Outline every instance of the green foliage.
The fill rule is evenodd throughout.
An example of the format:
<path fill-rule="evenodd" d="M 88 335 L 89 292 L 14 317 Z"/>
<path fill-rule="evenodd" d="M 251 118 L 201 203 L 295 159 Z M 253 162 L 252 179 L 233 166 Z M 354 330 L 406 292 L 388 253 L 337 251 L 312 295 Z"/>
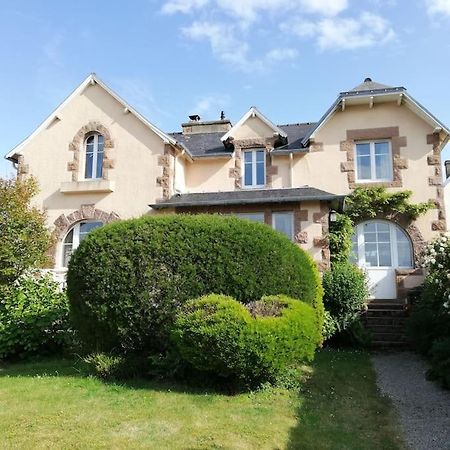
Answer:
<path fill-rule="evenodd" d="M 179 312 L 172 331 L 171 337 L 182 358 L 200 370 L 206 371 L 221 377 L 234 379 L 244 384 L 253 386 L 266 382 L 275 382 L 288 367 L 298 362 L 313 359 L 315 350 L 321 341 L 321 329 L 318 325 L 315 312 L 312 307 L 304 303 L 282 295 L 264 297 L 258 302 L 266 305 L 254 305 L 253 311 L 265 311 L 263 316 L 252 316 L 246 307 L 232 298 L 221 295 L 212 294 L 196 300 L 189 301 Z M 267 315 L 267 311 L 276 311 L 275 316 Z"/>
<path fill-rule="evenodd" d="M 342 263 L 348 261 L 350 256 L 352 247 L 351 238 L 354 231 L 353 227 L 361 221 L 378 218 L 394 219 L 400 216 L 408 221 L 414 220 L 425 213 L 434 206 L 432 202 L 427 202 L 414 204 L 409 201 L 412 191 L 389 192 L 383 187 L 375 187 L 373 188 L 356 188 L 350 195 L 346 197 L 344 214 L 337 214 L 337 220 L 331 223 L 328 237 L 329 241 L 332 263 Z"/>
<path fill-rule="evenodd" d="M 47 261 L 46 252 L 51 243 L 50 234 L 45 225 L 45 214 L 34 207 L 30 206 L 31 199 L 37 192 L 37 182 L 31 178 L 23 181 L 15 180 L 5 180 L 0 178 L 0 285 L 11 283 L 22 275 L 28 269 L 40 266 Z"/>
<path fill-rule="evenodd" d="M 356 188 L 351 195 L 346 198 L 346 205 L 345 214 L 350 217 L 353 223 L 364 220 L 371 219 L 378 217 L 392 218 L 398 215 L 406 216 L 409 220 L 414 220 L 434 206 L 429 202 L 413 204 L 409 202 L 412 193 L 411 191 L 389 192 L 383 187 L 374 187 L 372 188 Z"/>
<path fill-rule="evenodd" d="M 327 341 L 338 331 L 336 323 L 329 311 L 325 310 L 324 313 L 324 320 L 323 324 L 322 333 L 324 341 Z"/>
<path fill-rule="evenodd" d="M 318 324 L 322 324 L 323 317 L 322 290 L 319 274 L 313 261 L 307 254 L 281 234 L 264 225 L 237 218 L 212 215 L 167 215 L 153 216 L 110 224 L 95 230 L 82 242 L 71 258 L 67 279 L 72 318 L 86 347 L 91 350 L 137 352 L 144 350 L 160 352 L 166 350 L 168 334 L 178 308 L 188 300 L 214 292 L 232 296 L 244 304 L 266 295 L 282 293 L 300 299 L 315 308 Z"/>
<path fill-rule="evenodd" d="M 337 333 L 343 331 L 359 317 L 369 296 L 367 277 L 363 271 L 353 264 L 345 263 L 333 264 L 331 269 L 325 272 L 323 276 L 324 300 L 325 309 L 329 312 L 335 324 Z"/>
<path fill-rule="evenodd" d="M 148 367 L 148 360 L 144 357 L 133 355 L 125 357 L 126 356 L 103 353 L 93 353 L 83 358 L 83 360 L 89 372 L 102 379 L 111 381 L 116 380 L 122 380 L 144 375 Z"/>
<path fill-rule="evenodd" d="M 352 220 L 346 214 L 336 214 L 336 221 L 330 223 L 329 236 L 329 245 L 331 256 L 331 263 L 344 263 L 348 261 L 351 255 L 352 245 L 351 237 L 354 231 Z"/>
<path fill-rule="evenodd" d="M 68 302 L 65 294 L 59 291 L 58 285 L 47 276 L 40 277 L 24 276 L 15 282 L 13 286 L 4 291 L 4 295 L 0 301 L 0 358 L 17 357 L 22 357 L 39 353 L 50 353 L 62 349 L 70 340 L 71 334 L 68 321 Z"/>
<path fill-rule="evenodd" d="M 339 347 L 346 347 L 358 349 L 362 349 L 369 348 L 372 342 L 372 334 L 365 326 L 360 317 L 357 318 L 347 326 L 347 328 L 340 332 L 335 334 L 329 341 L 332 346 Z"/>
<path fill-rule="evenodd" d="M 430 357 L 432 367 L 429 374 L 434 378 L 440 380 L 445 387 L 450 388 L 450 283 L 450 237 L 441 235 L 428 245 L 425 251 L 424 265 L 428 271 L 422 291 L 422 296 L 416 303 L 407 324 L 407 332 L 410 340 L 418 351 Z"/>

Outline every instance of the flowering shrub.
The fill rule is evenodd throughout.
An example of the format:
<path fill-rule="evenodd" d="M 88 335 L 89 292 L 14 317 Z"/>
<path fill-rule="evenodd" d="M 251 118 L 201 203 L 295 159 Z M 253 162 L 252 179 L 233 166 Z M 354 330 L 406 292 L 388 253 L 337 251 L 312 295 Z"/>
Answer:
<path fill-rule="evenodd" d="M 450 314 L 450 237 L 444 235 L 439 237 L 429 244 L 425 251 L 424 261 L 423 265 L 428 271 L 425 292 L 432 296 L 443 309 L 437 312 Z"/>
<path fill-rule="evenodd" d="M 439 380 L 445 387 L 450 388 L 450 374 L 448 370 L 450 366 L 450 236 L 440 236 L 428 245 L 425 251 L 423 266 L 427 269 L 427 276 L 424 285 L 422 295 L 415 307 L 408 323 L 408 332 L 410 339 L 415 345 L 418 351 L 430 357 L 431 367 L 429 373 L 430 377 Z"/>

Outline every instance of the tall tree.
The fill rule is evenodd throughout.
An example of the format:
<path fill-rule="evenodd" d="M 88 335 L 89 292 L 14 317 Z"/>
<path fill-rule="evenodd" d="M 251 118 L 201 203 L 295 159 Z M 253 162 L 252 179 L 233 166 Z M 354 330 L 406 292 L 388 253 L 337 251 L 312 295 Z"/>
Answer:
<path fill-rule="evenodd" d="M 8 180 L 0 178 L 0 285 L 11 283 L 23 274 L 27 269 L 41 266 L 47 262 L 47 257 L 46 253 L 51 244 L 51 236 L 45 224 L 46 220 L 46 214 L 31 205 L 31 199 L 38 191 L 38 184 L 34 178 L 29 178 L 22 180 Z"/>

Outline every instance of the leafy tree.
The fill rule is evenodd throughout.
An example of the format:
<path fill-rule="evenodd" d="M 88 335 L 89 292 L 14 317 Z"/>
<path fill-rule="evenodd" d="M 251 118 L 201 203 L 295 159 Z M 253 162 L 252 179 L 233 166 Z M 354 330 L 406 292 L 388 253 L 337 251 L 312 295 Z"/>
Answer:
<path fill-rule="evenodd" d="M 38 190 L 38 186 L 36 180 L 32 178 L 21 180 L 8 180 L 0 178 L 0 286 L 11 283 L 18 278 L 29 268 L 42 266 L 47 260 L 46 252 L 51 245 L 51 236 L 45 225 L 46 214 L 30 204 L 31 200 Z"/>

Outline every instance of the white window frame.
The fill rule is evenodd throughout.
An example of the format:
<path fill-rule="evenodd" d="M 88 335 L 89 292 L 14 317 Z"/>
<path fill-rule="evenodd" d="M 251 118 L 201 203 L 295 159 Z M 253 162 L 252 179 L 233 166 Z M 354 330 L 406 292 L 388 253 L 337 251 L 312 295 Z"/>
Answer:
<path fill-rule="evenodd" d="M 294 216 L 293 211 L 275 211 L 277 212 L 272 212 L 272 228 L 277 231 L 275 227 L 275 219 L 277 215 L 288 215 L 290 216 L 291 224 L 291 228 L 292 232 L 291 236 L 287 236 L 292 242 L 294 239 L 295 232 L 294 227 Z M 281 231 L 278 232 L 285 234 Z"/>
<path fill-rule="evenodd" d="M 355 230 L 357 238 L 357 244 L 358 254 L 356 255 L 356 261 L 359 267 L 362 267 L 370 269 L 395 268 L 414 268 L 414 254 L 411 240 L 407 233 L 398 226 L 395 223 L 383 220 L 372 220 L 370 221 L 366 221 L 361 223 L 356 226 Z M 391 252 L 391 266 L 372 266 L 366 265 L 364 235 L 364 223 L 386 223 L 389 225 Z M 398 255 L 398 245 L 396 231 L 398 227 L 402 231 L 408 239 L 411 259 L 411 264 L 407 266 L 400 266 L 398 263 L 399 260 Z"/>
<path fill-rule="evenodd" d="M 99 133 L 94 133 L 87 135 L 84 141 L 84 159 L 85 157 L 84 166 L 84 170 L 83 175 L 85 180 L 98 180 L 103 178 L 96 176 L 97 172 L 98 160 L 99 153 L 98 148 L 99 148 L 98 143 L 99 136 L 103 137 L 103 149 L 101 162 L 102 166 L 102 176 L 103 174 L 103 170 L 104 148 L 104 142 L 105 140 L 103 135 Z M 86 177 L 87 153 L 87 142 L 90 137 L 94 137 L 93 147 L 93 151 L 92 170 L 91 177 Z"/>
<path fill-rule="evenodd" d="M 241 164 L 242 169 L 243 167 L 242 174 L 242 187 L 246 189 L 250 189 L 261 188 L 265 187 L 266 173 L 266 150 L 263 148 L 251 148 L 253 149 L 244 150 L 242 159 Z M 257 176 L 257 172 L 256 167 L 257 169 L 256 154 L 258 152 L 263 152 L 264 156 L 263 160 L 264 168 L 264 184 L 256 184 Z M 252 169 L 252 185 L 245 185 L 245 173 L 246 169 L 245 156 L 246 153 L 252 153 L 252 161 L 251 165 Z"/>
<path fill-rule="evenodd" d="M 60 257 L 61 267 L 66 268 L 68 267 L 64 265 L 65 253 L 65 249 L 68 245 L 65 241 L 70 232 L 73 230 L 72 252 L 73 253 L 78 247 L 80 243 L 80 230 L 81 224 L 90 223 L 102 223 L 103 227 L 104 223 L 98 220 L 83 220 L 78 222 L 71 227 L 64 236 L 62 240 L 61 247 L 61 255 Z"/>
<path fill-rule="evenodd" d="M 355 142 L 354 149 L 355 173 L 355 181 L 362 183 L 387 182 L 393 181 L 393 168 L 392 147 L 390 139 L 374 139 L 376 140 L 359 141 Z M 387 143 L 388 145 L 390 165 L 390 174 L 389 178 L 376 178 L 375 148 L 375 143 Z M 371 179 L 360 179 L 358 172 L 358 164 L 357 145 L 361 144 L 369 144 L 370 163 Z"/>

